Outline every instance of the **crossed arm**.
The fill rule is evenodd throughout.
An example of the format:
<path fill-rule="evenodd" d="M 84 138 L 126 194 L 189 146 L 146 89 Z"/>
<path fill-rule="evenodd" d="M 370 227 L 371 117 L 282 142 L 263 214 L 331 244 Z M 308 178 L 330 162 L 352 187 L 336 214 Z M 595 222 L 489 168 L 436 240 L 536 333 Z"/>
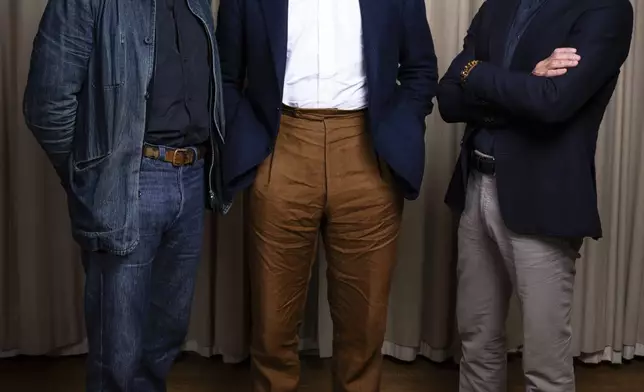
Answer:
<path fill-rule="evenodd" d="M 50 0 L 45 9 L 34 43 L 28 80 L 23 103 L 23 111 L 26 123 L 49 158 L 64 184 L 67 177 L 67 162 L 72 149 L 78 104 L 77 95 L 83 87 L 87 78 L 88 64 L 93 44 L 94 20 L 92 6 L 93 0 Z"/>
<path fill-rule="evenodd" d="M 568 38 L 568 45 L 576 49 L 581 58 L 578 65 L 562 75 L 554 78 L 507 70 L 493 64 L 482 62 L 475 66 L 468 75 L 465 83 L 461 83 L 459 74 L 468 61 L 475 60 L 471 43 L 476 34 L 481 14 L 484 10 L 485 4 L 473 22 L 465 42 L 464 50 L 459 55 L 443 80 L 439 92 L 439 107 L 444 118 L 450 122 L 479 122 L 482 116 L 490 116 L 490 110 L 500 111 L 504 116 L 531 118 L 541 122 L 554 123 L 566 121 L 588 102 L 603 85 L 617 75 L 629 52 L 632 35 L 633 19 L 633 10 L 629 1 L 607 1 L 601 0 L 584 12 L 575 25 Z M 477 97 L 488 103 L 490 109 L 472 103 L 471 96 Z"/>
<path fill-rule="evenodd" d="M 464 89 L 461 82 L 461 73 L 469 62 L 476 59 L 475 52 L 475 44 L 477 35 L 480 29 L 482 17 L 487 7 L 487 1 L 481 7 L 475 16 L 467 32 L 462 50 L 453 61 L 442 79 L 440 80 L 438 94 L 438 105 L 441 116 L 447 123 L 466 123 L 481 124 L 488 121 L 495 114 L 493 109 Z"/>

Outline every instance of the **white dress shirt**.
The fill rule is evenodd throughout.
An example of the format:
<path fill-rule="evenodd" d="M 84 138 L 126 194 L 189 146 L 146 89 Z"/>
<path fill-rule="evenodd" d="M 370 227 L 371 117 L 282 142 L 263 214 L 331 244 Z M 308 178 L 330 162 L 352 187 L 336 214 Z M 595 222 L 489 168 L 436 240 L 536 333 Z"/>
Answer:
<path fill-rule="evenodd" d="M 367 104 L 367 88 L 363 57 L 362 26 L 359 0 L 289 0 L 287 55 L 283 103 L 292 107 L 308 109 L 330 109 L 353 110 L 365 108 Z"/>

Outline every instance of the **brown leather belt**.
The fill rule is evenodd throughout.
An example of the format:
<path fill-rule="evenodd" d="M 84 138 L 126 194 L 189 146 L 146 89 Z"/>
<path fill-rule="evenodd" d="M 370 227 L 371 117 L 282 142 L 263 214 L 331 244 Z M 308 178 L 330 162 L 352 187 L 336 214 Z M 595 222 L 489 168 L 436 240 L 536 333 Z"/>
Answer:
<path fill-rule="evenodd" d="M 359 114 L 366 114 L 367 109 L 344 110 L 340 109 L 305 109 L 297 108 L 285 105 L 282 105 L 282 113 L 289 116 L 294 117 L 299 117 L 299 115 L 304 115 L 308 114 L 326 116 L 349 116 Z"/>
<path fill-rule="evenodd" d="M 159 160 L 170 163 L 174 166 L 184 166 L 191 165 L 204 158 L 207 152 L 207 148 L 205 146 L 201 146 L 184 148 L 175 148 L 154 146 L 146 144 L 143 148 L 143 156 L 150 159 Z"/>

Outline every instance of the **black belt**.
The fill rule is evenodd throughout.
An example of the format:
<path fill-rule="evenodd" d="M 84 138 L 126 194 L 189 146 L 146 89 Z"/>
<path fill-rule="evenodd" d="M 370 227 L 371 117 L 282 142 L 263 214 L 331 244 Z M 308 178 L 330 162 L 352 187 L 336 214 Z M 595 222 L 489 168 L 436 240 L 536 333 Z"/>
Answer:
<path fill-rule="evenodd" d="M 492 176 L 495 175 L 495 161 L 494 157 L 488 156 L 480 153 L 476 151 L 472 151 L 470 155 L 470 167 L 475 170 L 483 174 Z"/>

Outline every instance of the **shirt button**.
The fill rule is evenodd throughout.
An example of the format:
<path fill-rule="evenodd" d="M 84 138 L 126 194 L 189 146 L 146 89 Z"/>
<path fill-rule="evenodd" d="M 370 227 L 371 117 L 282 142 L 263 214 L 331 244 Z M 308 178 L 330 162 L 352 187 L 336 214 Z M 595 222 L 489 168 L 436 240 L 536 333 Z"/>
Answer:
<path fill-rule="evenodd" d="M 146 44 L 150 45 L 152 42 L 152 38 L 150 37 L 145 37 L 144 40 L 145 44 Z"/>

